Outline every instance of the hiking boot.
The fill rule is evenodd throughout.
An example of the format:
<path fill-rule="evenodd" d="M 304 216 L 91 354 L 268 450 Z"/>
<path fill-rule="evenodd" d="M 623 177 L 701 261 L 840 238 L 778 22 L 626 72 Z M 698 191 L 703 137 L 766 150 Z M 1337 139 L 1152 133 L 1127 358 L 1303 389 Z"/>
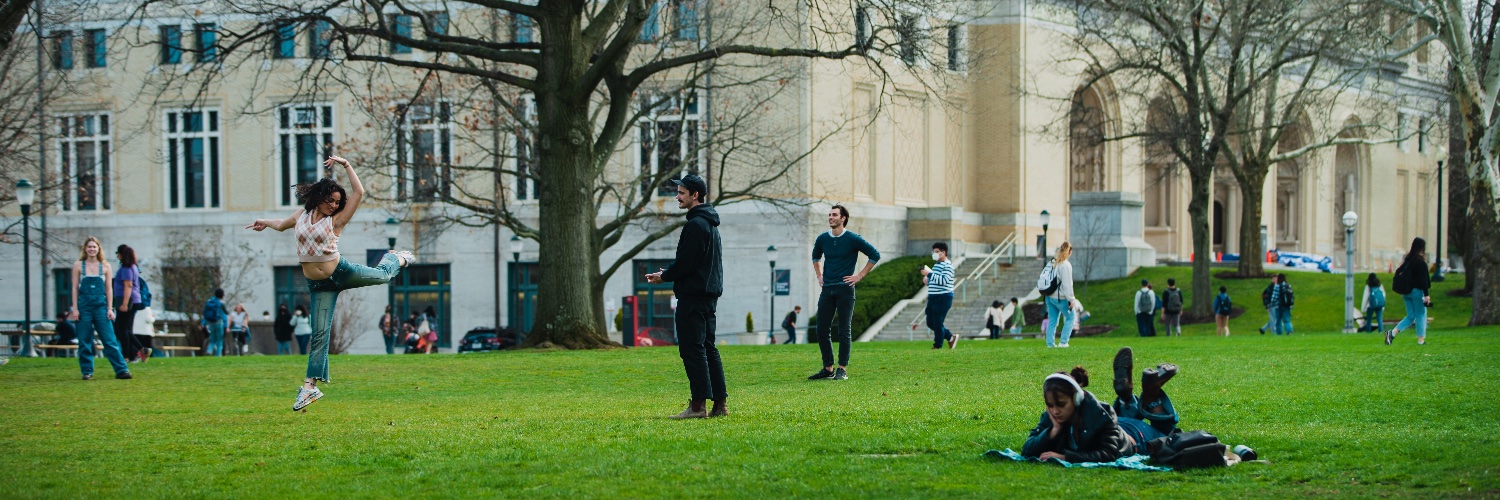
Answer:
<path fill-rule="evenodd" d="M 671 419 L 680 420 L 706 418 L 709 416 L 704 407 L 704 400 L 690 400 L 689 407 L 680 413 L 669 417 Z"/>
<path fill-rule="evenodd" d="M 1133 350 L 1129 347 L 1122 347 L 1117 353 L 1114 359 L 1113 366 L 1113 371 L 1114 377 L 1113 384 L 1113 388 L 1118 398 L 1122 400 L 1129 400 L 1133 392 L 1133 382 L 1131 379 L 1133 372 Z"/>
<path fill-rule="evenodd" d="M 299 411 L 321 398 L 323 394 L 319 389 L 315 387 L 311 389 L 305 387 L 301 387 L 296 400 L 292 408 L 293 411 Z"/>
<path fill-rule="evenodd" d="M 1389 330 L 1385 333 L 1384 340 L 1385 345 L 1391 345 L 1396 334 L 1396 331 L 1393 329 Z"/>
<path fill-rule="evenodd" d="M 1171 363 L 1162 363 L 1156 367 L 1160 377 L 1156 384 L 1158 388 L 1163 385 L 1178 373 L 1178 366 Z"/>
<path fill-rule="evenodd" d="M 389 253 L 392 253 L 398 257 L 401 267 L 405 267 L 414 262 L 415 262 L 415 257 L 410 251 L 400 250 L 393 250 Z"/>
<path fill-rule="evenodd" d="M 833 370 L 827 369 L 822 369 L 806 379 L 811 380 L 816 380 L 829 379 L 834 377 L 835 373 Z"/>
<path fill-rule="evenodd" d="M 833 380 L 847 380 L 848 378 L 846 370 L 843 368 L 837 368 L 833 376 Z"/>
<path fill-rule="evenodd" d="M 124 372 L 116 373 L 115 378 L 123 380 L 133 379 L 133 375 L 128 371 Z"/>
<path fill-rule="evenodd" d="M 708 417 L 720 417 L 727 416 L 730 414 L 727 410 L 727 403 L 726 398 L 721 398 L 713 400 L 713 406 L 711 411 L 709 412 Z"/>

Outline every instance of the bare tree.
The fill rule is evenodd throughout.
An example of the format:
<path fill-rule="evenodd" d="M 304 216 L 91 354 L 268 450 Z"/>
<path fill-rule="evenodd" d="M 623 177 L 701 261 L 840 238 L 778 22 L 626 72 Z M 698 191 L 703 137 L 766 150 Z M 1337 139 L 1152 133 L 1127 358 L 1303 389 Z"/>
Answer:
<path fill-rule="evenodd" d="M 1070 232 L 1073 236 L 1075 256 L 1068 260 L 1076 262 L 1082 279 L 1082 292 L 1086 293 L 1090 282 L 1099 279 L 1095 272 L 1097 265 L 1104 254 L 1099 248 L 1106 243 L 1110 225 L 1105 214 L 1099 213 L 1092 213 L 1078 218 L 1078 224 L 1071 224 Z"/>
<path fill-rule="evenodd" d="M 331 334 L 329 349 L 329 354 L 345 354 L 362 337 L 368 332 L 369 319 L 366 315 L 365 304 L 361 293 L 347 293 L 341 295 L 336 306 L 335 317 Z"/>
<path fill-rule="evenodd" d="M 464 124 L 471 131 L 489 131 L 490 146 L 484 158 L 465 162 L 436 153 L 412 154 L 399 131 L 393 142 L 394 198 L 404 202 L 440 202 L 453 223 L 502 225 L 520 236 L 538 241 L 541 273 L 536 326 L 526 341 L 575 348 L 606 346 L 602 288 L 607 278 L 655 240 L 671 235 L 682 223 L 653 191 L 686 171 L 707 174 L 713 204 L 752 200 L 777 207 L 805 203 L 786 174 L 802 166 L 810 151 L 800 150 L 795 141 L 761 140 L 752 135 L 724 138 L 723 127 L 774 132 L 795 126 L 775 100 L 791 83 L 806 76 L 806 60 L 846 61 L 842 70 L 865 75 L 885 88 L 900 86 L 943 96 L 935 84 L 946 62 L 938 56 L 946 33 L 964 21 L 953 14 L 977 12 L 972 0 L 773 1 L 768 3 L 689 0 L 612 0 L 480 1 L 419 4 L 397 0 L 288 2 L 248 0 L 218 4 L 247 22 L 223 31 L 216 49 L 223 64 L 204 66 L 199 95 L 212 87 L 212 78 L 248 61 L 258 61 L 293 29 L 317 29 L 319 60 L 299 81 L 308 96 L 353 89 L 361 94 L 372 113 L 394 120 L 395 128 L 457 110 L 442 103 L 459 103 L 468 109 Z M 613 164 L 638 135 L 653 142 L 657 157 L 646 157 L 652 168 L 633 172 Z M 196 2 L 140 2 L 136 17 L 188 17 L 200 5 Z M 681 116 L 694 105 L 714 115 L 697 130 L 664 122 L 665 116 Z M 513 178 L 535 194 L 535 206 L 513 203 Z M 599 256 L 628 238 L 637 242 L 613 262 L 601 263 Z M 836 132 L 793 130 L 820 143 Z M 366 163 L 378 165 L 380 145 L 374 143 Z M 678 151 L 661 153 L 663 144 L 682 146 Z"/>
<path fill-rule="evenodd" d="M 161 256 L 154 266 L 147 266 L 153 288 L 153 302 L 160 303 L 163 310 L 184 313 L 190 318 L 199 318 L 204 301 L 213 296 L 215 288 L 222 288 L 226 291 L 225 303 L 252 302 L 255 298 L 254 289 L 262 282 L 264 275 L 260 260 L 263 256 L 245 243 L 231 245 L 224 243 L 221 228 L 206 228 L 194 231 L 174 231 L 170 233 L 161 252 Z"/>

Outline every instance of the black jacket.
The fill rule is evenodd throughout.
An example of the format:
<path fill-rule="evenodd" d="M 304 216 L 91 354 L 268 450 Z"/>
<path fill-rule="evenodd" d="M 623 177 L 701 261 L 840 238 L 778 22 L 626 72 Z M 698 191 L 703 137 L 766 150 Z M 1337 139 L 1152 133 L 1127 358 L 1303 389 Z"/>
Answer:
<path fill-rule="evenodd" d="M 1431 286 L 1430 277 L 1427 272 L 1429 268 L 1425 258 L 1419 255 L 1408 255 L 1401 266 L 1405 272 L 1403 273 L 1398 270 L 1405 282 L 1404 285 L 1412 290 L 1422 290 L 1424 297 L 1428 296 Z M 1392 291 L 1396 291 L 1396 287 L 1393 279 Z"/>
<path fill-rule="evenodd" d="M 275 340 L 282 342 L 291 341 L 294 333 L 294 326 L 292 323 L 292 315 L 289 313 L 283 313 L 279 312 L 274 321 L 274 329 L 273 331 Z"/>
<path fill-rule="evenodd" d="M 1022 455 L 1026 457 L 1037 457 L 1048 451 L 1062 453 L 1068 462 L 1109 462 L 1130 454 L 1127 436 L 1118 424 L 1115 412 L 1111 407 L 1100 402 L 1090 393 L 1085 390 L 1085 398 L 1075 411 L 1080 412 L 1081 422 L 1061 431 L 1055 439 L 1048 437 L 1053 425 L 1046 412 L 1042 413 L 1040 421 L 1023 446 Z"/>
<path fill-rule="evenodd" d="M 680 297 L 719 298 L 723 292 L 722 243 L 717 227 L 720 223 L 719 216 L 710 204 L 701 204 L 689 211 L 686 216 L 688 221 L 681 231 L 675 260 L 661 275 L 663 281 L 673 282 L 673 292 Z"/>

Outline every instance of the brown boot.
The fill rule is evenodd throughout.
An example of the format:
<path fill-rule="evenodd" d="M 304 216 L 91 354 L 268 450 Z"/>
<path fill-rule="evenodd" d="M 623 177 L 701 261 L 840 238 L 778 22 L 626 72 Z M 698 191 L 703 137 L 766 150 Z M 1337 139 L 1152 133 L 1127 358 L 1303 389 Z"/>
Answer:
<path fill-rule="evenodd" d="M 727 416 L 730 414 L 727 410 L 727 398 L 714 399 L 712 410 L 708 415 L 708 417 L 720 417 Z"/>
<path fill-rule="evenodd" d="M 706 418 L 708 417 L 705 407 L 705 400 L 701 399 L 692 399 L 689 406 L 683 412 L 668 418 L 680 420 L 683 419 Z"/>

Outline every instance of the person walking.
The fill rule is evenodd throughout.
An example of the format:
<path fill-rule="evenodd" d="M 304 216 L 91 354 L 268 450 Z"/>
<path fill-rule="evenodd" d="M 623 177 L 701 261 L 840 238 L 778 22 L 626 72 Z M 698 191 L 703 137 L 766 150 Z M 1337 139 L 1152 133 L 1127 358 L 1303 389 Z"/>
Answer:
<path fill-rule="evenodd" d="M 1006 320 L 1006 309 L 1000 300 L 994 300 L 989 308 L 985 311 L 985 320 L 990 340 L 999 340 L 1000 332 Z"/>
<path fill-rule="evenodd" d="M 1167 278 L 1168 288 L 1162 292 L 1163 311 L 1162 316 L 1166 335 L 1181 336 L 1181 317 L 1183 302 L 1182 290 L 1175 286 L 1175 278 Z"/>
<path fill-rule="evenodd" d="M 1216 323 L 1216 334 L 1229 337 L 1230 333 L 1228 322 L 1232 310 L 1232 302 L 1227 292 L 1227 287 L 1221 286 L 1219 289 L 1219 293 L 1215 298 L 1213 305 Z"/>
<path fill-rule="evenodd" d="M 238 346 L 236 354 L 241 355 L 248 354 L 250 338 L 248 320 L 248 313 L 242 303 L 238 303 L 229 314 L 228 328 Z"/>
<path fill-rule="evenodd" d="M 1148 279 L 1141 279 L 1141 289 L 1136 292 L 1134 303 L 1134 310 L 1139 336 L 1144 337 L 1150 337 L 1155 336 L 1153 316 L 1157 299 Z"/>
<path fill-rule="evenodd" d="M 425 344 L 425 353 L 428 354 L 438 351 L 438 341 L 439 337 L 436 313 L 433 307 L 429 305 L 424 310 L 422 314 L 419 318 L 419 332 L 423 334 L 423 341 Z"/>
<path fill-rule="evenodd" d="M 1294 293 L 1287 280 L 1287 275 L 1280 272 L 1277 276 L 1277 283 L 1273 289 L 1271 302 L 1275 307 L 1274 321 L 1276 335 L 1289 335 L 1293 333 L 1291 314 L 1294 303 Z"/>
<path fill-rule="evenodd" d="M 1070 242 L 1063 242 L 1058 248 L 1052 262 L 1054 275 L 1058 286 L 1055 292 L 1045 298 L 1048 314 L 1048 323 L 1045 328 L 1047 347 L 1069 348 L 1069 340 L 1075 326 L 1076 318 L 1073 310 L 1074 286 L 1072 275 L 1072 264 L 1068 261 L 1072 248 Z M 1060 342 L 1054 342 L 1056 335 L 1060 335 Z"/>
<path fill-rule="evenodd" d="M 720 218 L 711 204 L 707 203 L 707 183 L 695 173 L 670 181 L 676 185 L 678 207 L 687 210 L 687 222 L 681 231 L 674 261 L 668 267 L 644 276 L 647 282 L 657 284 L 673 282 L 673 292 L 678 300 L 675 316 L 679 353 L 689 380 L 691 396 L 688 408 L 670 419 L 685 419 L 727 416 L 727 390 L 722 362 L 715 339 L 717 302 L 723 291 L 722 242 L 719 232 Z M 714 402 L 711 412 L 705 409 L 707 399 Z"/>
<path fill-rule="evenodd" d="M 307 308 L 300 304 L 296 306 L 291 322 L 293 326 L 293 334 L 298 345 L 299 353 L 305 355 L 310 354 L 309 347 L 310 338 L 313 332 Z"/>
<path fill-rule="evenodd" d="M 365 194 L 365 190 L 352 164 L 339 156 L 329 156 L 323 166 L 341 165 L 351 185 L 348 191 L 330 176 L 313 183 L 297 185 L 296 190 L 297 199 L 303 206 L 286 219 L 257 219 L 245 228 L 260 232 L 268 228 L 280 231 L 294 228 L 297 239 L 297 254 L 311 293 L 313 334 L 306 375 L 292 409 L 297 412 L 324 395 L 316 386 L 317 381 L 329 382 L 328 367 L 328 351 L 336 302 L 340 291 L 356 288 L 386 284 L 405 267 L 415 260 L 411 252 L 390 250 L 375 268 L 352 263 L 340 255 L 337 244 L 344 230 L 357 211 Z"/>
<path fill-rule="evenodd" d="M 850 216 L 848 209 L 841 205 L 833 205 L 827 217 L 830 230 L 817 236 L 812 251 L 812 265 L 817 281 L 821 284 L 817 315 L 817 335 L 823 367 L 807 379 L 812 380 L 830 379 L 846 380 L 851 347 L 852 311 L 856 299 L 855 287 L 881 259 L 880 253 L 860 235 L 846 229 Z M 862 252 L 866 258 L 866 264 L 858 273 L 854 272 L 858 257 Z M 834 339 L 840 343 L 836 367 L 832 347 Z M 837 326 L 833 322 L 836 314 L 838 319 Z M 830 336 L 836 332 L 837 340 Z"/>
<path fill-rule="evenodd" d="M 1369 273 L 1367 278 L 1362 301 L 1361 309 L 1365 311 L 1365 325 L 1358 331 L 1363 332 L 1372 332 L 1383 331 L 1383 310 L 1386 305 L 1386 295 L 1381 282 L 1376 273 Z"/>
<path fill-rule="evenodd" d="M 1010 332 L 1013 334 L 1020 334 L 1026 323 L 1024 310 L 1016 297 L 1010 298 L 1009 312 Z"/>
<path fill-rule="evenodd" d="M 101 256 L 102 246 L 97 238 L 90 236 L 84 242 L 79 260 L 75 262 L 72 270 L 71 305 L 69 319 L 74 321 L 78 340 L 79 363 L 83 380 L 92 380 L 94 371 L 94 338 L 96 334 L 103 346 L 104 354 L 114 370 L 117 379 L 133 379 L 123 356 L 111 322 L 116 316 L 111 305 L 114 301 L 111 280 L 110 266 Z"/>
<path fill-rule="evenodd" d="M 787 335 L 787 339 L 783 344 L 788 345 L 797 343 L 796 325 L 801 308 L 799 304 L 783 318 L 782 326 Z"/>
<path fill-rule="evenodd" d="M 932 257 L 937 263 L 930 268 L 924 265 L 920 271 L 927 284 L 928 293 L 926 311 L 927 326 L 933 332 L 934 338 L 933 349 L 940 349 L 945 341 L 949 349 L 955 348 L 959 338 L 945 327 L 946 316 L 952 306 L 955 280 L 953 267 L 948 257 L 948 245 L 943 242 L 935 242 L 932 247 Z"/>
<path fill-rule="evenodd" d="M 394 348 L 396 341 L 395 337 L 396 331 L 394 327 L 395 323 L 391 305 L 386 305 L 384 313 L 380 319 L 378 325 L 383 337 L 387 354 L 394 354 Z"/>
<path fill-rule="evenodd" d="M 114 325 L 116 336 L 121 345 L 122 353 L 129 362 L 137 362 L 145 360 L 150 354 L 147 346 L 134 333 L 134 318 L 141 305 L 139 281 L 140 274 L 134 250 L 127 245 L 122 244 L 117 247 L 116 256 L 120 263 L 119 269 L 115 272 L 112 282 L 114 301 L 112 305 L 116 310 Z M 145 337 L 148 344 L 151 337 Z"/>
<path fill-rule="evenodd" d="M 286 304 L 280 304 L 273 324 L 273 332 L 277 345 L 277 355 L 287 355 L 292 353 L 290 347 L 295 327 L 292 321 L 293 316 Z"/>
<path fill-rule="evenodd" d="M 142 306 L 135 312 L 132 328 L 133 335 L 145 348 L 143 362 L 155 354 L 154 347 L 155 325 L 157 318 L 152 308 L 148 306 Z"/>
<path fill-rule="evenodd" d="M 1390 345 L 1400 331 L 1409 327 L 1415 327 L 1418 345 L 1425 345 L 1425 340 L 1427 325 L 1427 308 L 1431 306 L 1431 300 L 1429 292 L 1431 286 L 1425 254 L 1425 240 L 1419 237 L 1414 239 L 1408 252 L 1393 278 L 1392 291 L 1402 295 L 1406 308 L 1406 316 L 1394 327 L 1386 333 L 1384 340 L 1386 345 Z"/>
<path fill-rule="evenodd" d="M 1277 319 L 1276 304 L 1272 301 L 1273 295 L 1277 288 L 1279 282 L 1277 275 L 1271 275 L 1271 283 L 1262 291 L 1262 296 L 1263 306 L 1267 309 L 1268 319 L 1265 325 L 1259 328 L 1259 333 L 1263 335 L 1268 330 L 1273 329 Z"/>
<path fill-rule="evenodd" d="M 228 315 L 228 311 L 223 302 L 225 291 L 221 288 L 216 288 L 213 296 L 206 300 L 205 305 L 201 314 L 200 325 L 206 329 L 208 339 L 206 354 L 212 356 L 222 356 L 224 351 L 224 336 L 226 327 L 225 323 Z"/>

